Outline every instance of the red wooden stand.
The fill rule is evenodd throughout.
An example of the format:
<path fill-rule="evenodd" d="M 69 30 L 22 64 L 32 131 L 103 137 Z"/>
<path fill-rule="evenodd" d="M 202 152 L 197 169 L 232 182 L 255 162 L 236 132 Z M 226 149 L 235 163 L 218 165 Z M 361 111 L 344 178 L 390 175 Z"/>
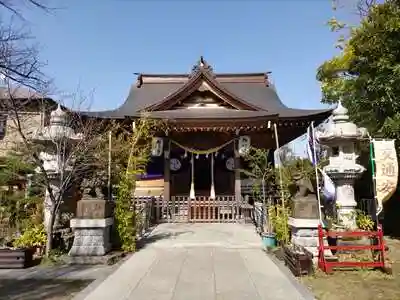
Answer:
<path fill-rule="evenodd" d="M 371 268 L 378 268 L 385 269 L 385 247 L 383 237 L 383 232 L 379 224 L 377 231 L 326 231 L 320 226 L 318 227 L 319 245 L 319 250 L 318 267 L 326 273 L 332 273 L 334 267 L 348 267 Z M 361 250 L 370 250 L 377 254 L 377 260 L 357 262 L 353 261 L 327 261 L 324 255 L 324 250 L 329 250 L 355 250 L 353 251 Z M 344 237 L 368 237 L 372 240 L 378 241 L 372 245 L 351 245 L 329 246 L 324 246 L 324 238 L 327 237 L 337 238 Z"/>

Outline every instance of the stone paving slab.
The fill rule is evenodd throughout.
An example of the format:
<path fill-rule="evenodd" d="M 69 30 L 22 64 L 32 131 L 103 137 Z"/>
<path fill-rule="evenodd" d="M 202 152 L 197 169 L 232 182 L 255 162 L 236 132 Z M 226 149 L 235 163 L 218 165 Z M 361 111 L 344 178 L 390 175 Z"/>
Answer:
<path fill-rule="evenodd" d="M 150 247 L 164 248 L 195 247 L 213 247 L 236 248 L 260 248 L 260 237 L 255 233 L 254 226 L 250 225 L 224 223 L 218 224 L 208 223 L 204 224 L 198 223 L 182 223 L 180 224 L 168 223 L 166 224 L 162 224 L 154 229 L 150 237 Z"/>
<path fill-rule="evenodd" d="M 256 300 L 308 300 L 313 299 L 301 293 L 287 276 L 261 249 L 261 241 L 252 227 L 236 224 L 163 224 L 155 229 L 150 236 L 148 245 L 130 258 L 84 299 L 89 300 L 154 300 L 243 300 L 247 299 Z"/>

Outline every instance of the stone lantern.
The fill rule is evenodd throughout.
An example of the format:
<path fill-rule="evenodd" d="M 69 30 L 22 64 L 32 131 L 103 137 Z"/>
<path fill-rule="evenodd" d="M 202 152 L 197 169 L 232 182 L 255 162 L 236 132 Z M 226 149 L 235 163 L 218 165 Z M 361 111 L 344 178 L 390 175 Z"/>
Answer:
<path fill-rule="evenodd" d="M 69 122 L 67 113 L 63 111 L 59 104 L 57 109 L 51 112 L 49 125 L 39 129 L 33 136 L 33 141 L 44 146 L 44 150 L 39 154 L 39 158 L 43 161 L 43 166 L 51 182 L 50 185 L 56 197 L 63 179 L 62 178 L 69 175 L 69 167 L 66 163 L 65 158 L 75 142 L 81 139 L 80 135 L 75 133 L 73 128 L 69 126 Z M 50 221 L 52 201 L 48 190 L 46 189 L 44 201 L 44 222 L 46 229 Z M 38 167 L 35 171 L 39 173 L 43 170 Z"/>
<path fill-rule="evenodd" d="M 320 143 L 329 147 L 329 164 L 324 167 L 324 172 L 334 181 L 336 188 L 336 201 L 337 217 L 340 224 L 345 227 L 352 229 L 357 227 L 356 222 L 356 204 L 354 190 L 354 185 L 356 178 L 357 180 L 366 169 L 357 163 L 358 156 L 356 153 L 357 147 L 361 140 L 365 139 L 368 134 L 365 128 L 359 128 L 353 123 L 349 121 L 348 110 L 339 102 L 338 107 L 333 111 L 332 122 L 325 132 L 316 133 Z"/>

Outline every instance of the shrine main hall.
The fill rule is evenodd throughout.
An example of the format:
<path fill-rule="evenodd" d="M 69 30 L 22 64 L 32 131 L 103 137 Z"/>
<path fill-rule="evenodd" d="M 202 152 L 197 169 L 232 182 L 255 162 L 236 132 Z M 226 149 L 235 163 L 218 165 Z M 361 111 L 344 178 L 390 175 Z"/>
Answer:
<path fill-rule="evenodd" d="M 213 68 L 201 57 L 188 74 L 138 74 L 136 82 L 132 86 L 125 102 L 119 107 L 113 110 L 88 113 L 90 117 L 122 120 L 124 122 L 145 116 L 151 119 L 163 120 L 168 128 L 153 139 L 152 158 L 147 168 L 147 173 L 137 182 L 136 197 L 160 197 L 164 203 L 172 204 L 172 213 L 177 219 L 190 220 L 211 220 L 227 217 L 234 219 L 244 201 L 245 192 L 244 184 L 246 177 L 242 171 L 246 163 L 243 157 L 245 150 L 251 147 L 269 149 L 271 154 L 276 148 L 289 142 L 305 133 L 311 122 L 317 124 L 329 117 L 332 109 L 316 110 L 308 110 L 291 108 L 282 103 L 273 84 L 269 80 L 268 73 L 223 74 L 214 72 Z M 194 213 L 191 206 L 195 201 L 201 209 Z M 269 159 L 273 162 L 273 154 Z"/>

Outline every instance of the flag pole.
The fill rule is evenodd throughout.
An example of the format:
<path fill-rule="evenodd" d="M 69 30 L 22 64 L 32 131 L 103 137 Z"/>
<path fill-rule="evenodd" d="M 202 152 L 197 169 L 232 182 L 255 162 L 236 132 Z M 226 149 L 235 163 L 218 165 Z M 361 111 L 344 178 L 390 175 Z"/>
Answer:
<path fill-rule="evenodd" d="M 371 166 L 371 171 L 373 187 L 374 206 L 373 207 L 375 216 L 374 217 L 377 224 L 378 224 L 378 217 L 379 215 L 382 211 L 382 206 L 379 205 L 376 192 L 376 183 L 375 164 L 375 157 L 374 144 L 374 140 L 368 135 L 370 145 L 369 146 L 369 150 Z"/>
<path fill-rule="evenodd" d="M 311 125 L 312 142 L 313 146 L 313 161 L 316 179 L 316 181 L 317 191 L 316 189 L 317 195 L 318 206 L 319 220 L 322 225 L 322 215 L 321 204 L 320 191 L 319 187 L 320 187 L 318 172 L 317 159 L 316 153 L 315 136 L 314 123 L 312 120 Z"/>
<path fill-rule="evenodd" d="M 110 129 L 108 139 L 109 140 L 108 151 L 108 194 L 109 200 L 110 202 L 112 198 L 111 183 L 111 163 L 112 157 L 111 153 L 112 145 L 112 132 Z"/>
<path fill-rule="evenodd" d="M 282 171 L 281 167 L 282 166 L 278 167 L 279 175 L 279 179 L 281 194 L 281 198 L 282 208 L 286 207 L 285 206 L 284 201 L 283 186 Z M 275 140 L 276 146 L 276 150 L 279 151 L 279 147 L 280 147 L 279 143 L 279 139 L 277 130 L 277 126 L 275 122 L 273 125 L 274 129 Z M 281 162 L 280 162 L 281 164 L 283 163 Z M 279 155 L 279 152 L 278 153 Z"/>
<path fill-rule="evenodd" d="M 284 217 L 287 221 L 289 216 L 286 215 L 285 202 L 283 188 L 282 168 L 283 166 L 281 160 L 280 162 L 281 164 L 278 169 L 279 173 L 279 177 L 281 194 L 281 200 L 282 212 L 284 215 Z M 275 139 L 277 151 L 279 151 L 279 146 L 280 148 L 279 141 L 279 140 L 277 128 L 277 124 L 275 122 L 274 125 L 274 129 Z M 284 232 L 286 237 L 288 230 L 289 230 L 287 226 L 285 226 L 285 230 Z"/>

